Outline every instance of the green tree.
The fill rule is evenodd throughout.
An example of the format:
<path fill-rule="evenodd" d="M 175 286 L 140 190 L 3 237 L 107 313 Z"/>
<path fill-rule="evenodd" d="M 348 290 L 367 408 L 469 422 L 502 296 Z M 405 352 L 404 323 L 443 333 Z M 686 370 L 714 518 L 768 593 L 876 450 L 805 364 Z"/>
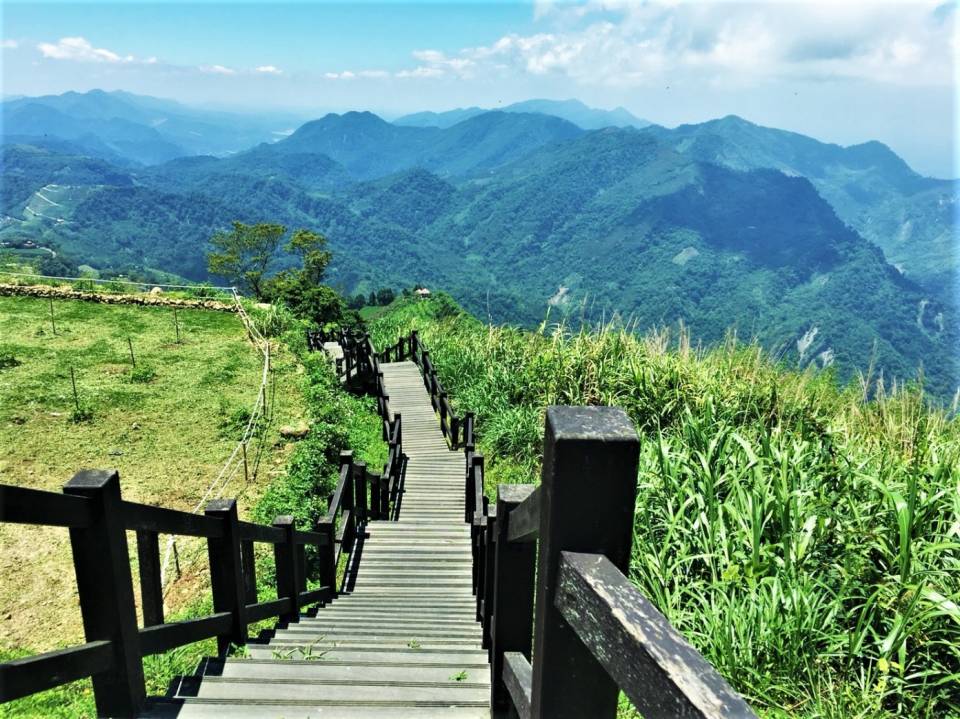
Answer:
<path fill-rule="evenodd" d="M 267 269 L 287 230 L 283 225 L 264 223 L 249 225 L 234 220 L 232 230 L 216 232 L 209 242 L 215 250 L 207 254 L 209 274 L 225 278 L 242 288 L 253 293 L 258 300 L 264 299 L 267 290 L 266 275 Z M 294 238 L 304 231 L 295 232 Z"/>
<path fill-rule="evenodd" d="M 323 235 L 304 229 L 296 230 L 285 248 L 289 252 L 300 257 L 300 269 L 282 271 L 268 283 L 268 293 L 272 299 L 283 301 L 297 315 L 320 325 L 327 323 L 342 322 L 346 312 L 346 306 L 339 294 L 329 287 L 323 285 L 326 269 L 333 255 L 327 248 L 327 240 Z"/>

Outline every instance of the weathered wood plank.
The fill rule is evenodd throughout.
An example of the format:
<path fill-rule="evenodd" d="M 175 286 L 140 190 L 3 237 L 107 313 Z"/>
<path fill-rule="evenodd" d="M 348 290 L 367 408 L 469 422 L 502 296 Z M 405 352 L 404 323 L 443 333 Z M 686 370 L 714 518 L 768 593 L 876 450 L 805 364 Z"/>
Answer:
<path fill-rule="evenodd" d="M 511 511 L 508 520 L 507 542 L 534 542 L 539 534 L 540 524 L 540 496 L 539 487 L 531 488 L 523 501 Z"/>
<path fill-rule="evenodd" d="M 112 668 L 113 652 L 110 641 L 100 640 L 77 646 L 13 660 L 0 664 L 0 702 L 7 702 L 70 682 L 107 671 Z"/>
<path fill-rule="evenodd" d="M 572 628 L 646 719 L 693 717 L 701 719 L 752 718 L 756 716 L 744 700 L 695 649 L 680 636 L 668 621 L 604 555 L 562 552 L 555 604 Z"/>
<path fill-rule="evenodd" d="M 142 531 L 149 531 L 167 534 L 214 538 L 223 537 L 223 524 L 212 518 L 188 512 L 123 501 L 122 508 L 124 526 L 127 530 Z"/>
<path fill-rule="evenodd" d="M 531 715 L 532 669 L 530 662 L 523 654 L 516 652 L 506 652 L 504 656 L 503 679 L 517 716 L 521 719 L 529 719 Z"/>
<path fill-rule="evenodd" d="M 87 499 L 9 485 L 0 485 L 0 522 L 44 525 L 48 526 L 75 527 L 79 528 L 89 526 L 92 520 L 92 504 Z"/>
<path fill-rule="evenodd" d="M 174 648 L 213 637 L 230 633 L 233 623 L 233 615 L 229 612 L 220 612 L 209 616 L 197 619 L 169 623 L 145 628 L 140 630 L 140 649 L 143 656 L 161 653 Z"/>

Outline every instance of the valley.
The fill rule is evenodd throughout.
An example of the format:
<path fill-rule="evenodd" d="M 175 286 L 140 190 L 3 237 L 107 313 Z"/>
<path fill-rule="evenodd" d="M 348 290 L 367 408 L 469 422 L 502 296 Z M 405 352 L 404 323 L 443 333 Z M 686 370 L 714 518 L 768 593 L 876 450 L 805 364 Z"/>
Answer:
<path fill-rule="evenodd" d="M 7 217 L 0 239 L 27 238 L 99 269 L 127 272 L 165 271 L 193 280 L 207 280 L 204 256 L 209 236 L 232 221 L 274 221 L 326 233 L 335 255 L 330 274 L 338 288 L 347 294 L 420 283 L 448 290 L 471 311 L 490 320 L 532 327 L 546 319 L 574 325 L 614 322 L 641 329 L 684 326 L 698 343 L 719 343 L 730 331 L 761 342 L 789 366 L 831 371 L 843 382 L 872 369 L 875 379 L 913 381 L 921 367 L 929 393 L 949 401 L 960 383 L 956 300 L 951 289 L 958 270 L 955 246 L 956 182 L 921 177 L 879 142 L 844 148 L 730 117 L 671 130 L 639 121 L 594 130 L 522 106 L 505 112 L 468 112 L 445 118 L 426 116 L 391 124 L 370 113 L 351 112 L 310 121 L 284 139 L 226 157 L 187 156 L 149 165 L 119 164 L 91 156 L 70 141 L 7 141 L 3 149 L 3 212 Z M 815 337 L 801 351 L 802 339 L 815 328 Z M 279 271 L 289 262 L 281 254 L 273 264 Z"/>

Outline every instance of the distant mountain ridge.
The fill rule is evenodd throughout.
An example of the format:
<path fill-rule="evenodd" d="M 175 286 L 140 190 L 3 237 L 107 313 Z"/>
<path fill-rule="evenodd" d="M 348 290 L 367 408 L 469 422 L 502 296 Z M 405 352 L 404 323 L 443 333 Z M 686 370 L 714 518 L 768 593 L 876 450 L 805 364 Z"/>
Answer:
<path fill-rule="evenodd" d="M 69 92 L 59 95 L 9 99 L 0 103 L 0 118 L 5 136 L 54 137 L 74 141 L 94 156 L 114 155 L 139 164 L 157 164 L 182 156 L 198 154 L 224 155 L 244 150 L 258 143 L 277 138 L 274 133 L 284 129 L 283 123 L 291 121 L 288 117 L 254 116 L 195 109 L 176 102 L 119 91 L 92 90 L 85 93 Z"/>
<path fill-rule="evenodd" d="M 939 396 L 952 395 L 958 384 L 956 306 L 936 278 L 956 279 L 955 251 L 941 233 L 954 233 L 955 184 L 919 176 L 882 143 L 867 143 L 845 148 L 730 117 L 676 128 L 609 127 L 588 131 L 550 114 L 494 111 L 477 113 L 446 128 L 396 125 L 368 112 L 330 114 L 300 126 L 291 136 L 224 157 L 187 156 L 147 167 L 85 156 L 87 138 L 5 136 L 0 238 L 31 237 L 96 267 L 152 267 L 203 280 L 207 238 L 230 221 L 275 221 L 325 232 L 335 253 L 331 274 L 346 292 L 422 282 L 448 289 L 474 313 L 500 321 L 537 324 L 547 312 L 571 324 L 621 317 L 640 326 L 685 324 L 700 341 L 718 341 L 732 325 L 798 366 L 832 367 L 846 378 L 874 358 L 887 377 L 911 378 L 922 363 L 930 389 Z M 914 226 L 909 241 L 892 242 L 885 226 L 902 228 L 904 214 Z M 903 253 L 902 273 L 889 264 L 878 246 L 885 241 Z"/>
<path fill-rule="evenodd" d="M 447 128 L 481 114 L 492 111 L 515 113 L 536 113 L 554 116 L 568 121 L 584 130 L 599 129 L 606 127 L 645 127 L 652 124 L 648 121 L 637 117 L 622 107 L 606 110 L 589 107 L 580 101 L 572 99 L 562 101 L 542 99 L 533 99 L 487 110 L 478 107 L 460 108 L 443 112 L 426 111 L 405 115 L 394 120 L 394 124 L 407 126 Z"/>
<path fill-rule="evenodd" d="M 484 112 L 447 128 L 401 126 L 386 122 L 371 112 L 349 112 L 342 115 L 332 114 L 305 124 L 289 137 L 270 146 L 270 150 L 281 155 L 292 152 L 325 154 L 342 165 L 358 179 L 373 179 L 414 167 L 422 167 L 442 175 L 460 175 L 486 171 L 511 161 L 546 144 L 571 139 L 583 133 L 581 129 L 562 119 L 535 113 Z"/>

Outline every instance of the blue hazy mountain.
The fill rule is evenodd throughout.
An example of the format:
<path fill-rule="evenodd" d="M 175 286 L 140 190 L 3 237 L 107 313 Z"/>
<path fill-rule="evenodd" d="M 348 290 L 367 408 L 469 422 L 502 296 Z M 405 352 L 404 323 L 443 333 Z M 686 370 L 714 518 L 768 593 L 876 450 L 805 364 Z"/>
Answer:
<path fill-rule="evenodd" d="M 610 110 L 592 108 L 577 100 L 573 99 L 560 101 L 543 99 L 532 99 L 492 109 L 503 112 L 516 113 L 538 113 L 558 117 L 574 124 L 583 129 L 600 129 L 606 127 L 645 127 L 652 123 L 635 116 L 624 108 L 620 107 Z M 470 107 L 441 112 L 424 111 L 403 116 L 394 120 L 394 124 L 419 127 L 434 127 L 447 128 L 488 111 L 478 107 Z"/>
<path fill-rule="evenodd" d="M 93 90 L 85 93 L 69 92 L 57 95 L 6 100 L 0 106 L 4 136 L 60 138 L 71 141 L 85 148 L 90 155 L 104 157 L 116 155 L 140 164 L 157 164 L 180 156 L 201 154 L 224 155 L 241 151 L 261 142 L 279 139 L 296 125 L 294 117 L 279 115 L 248 115 L 196 109 L 171 101 L 118 91 Z"/>

